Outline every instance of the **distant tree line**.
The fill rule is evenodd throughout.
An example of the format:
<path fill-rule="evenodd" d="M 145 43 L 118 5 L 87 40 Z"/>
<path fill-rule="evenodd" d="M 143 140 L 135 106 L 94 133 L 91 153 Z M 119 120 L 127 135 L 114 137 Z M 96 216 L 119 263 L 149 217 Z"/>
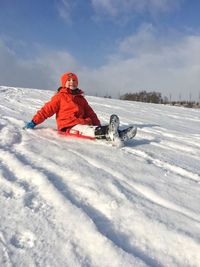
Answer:
<path fill-rule="evenodd" d="M 169 104 L 176 106 L 181 106 L 191 108 L 200 108 L 200 104 L 199 102 L 191 101 L 173 101 Z"/>
<path fill-rule="evenodd" d="M 127 93 L 123 95 L 120 96 L 120 99 L 123 100 L 136 101 L 150 103 L 164 104 L 168 104 L 178 106 L 182 106 L 192 108 L 200 108 L 200 104 L 199 102 L 191 101 L 169 101 L 169 100 L 166 96 L 162 97 L 162 94 L 159 92 L 154 92 L 156 91 L 151 92 L 143 91 L 139 91 L 141 92 L 131 93 Z"/>
<path fill-rule="evenodd" d="M 163 103 L 164 100 L 163 99 L 161 93 L 157 92 L 153 92 L 139 91 L 141 92 L 131 93 L 127 93 L 121 96 L 120 97 L 121 100 L 137 101 L 141 102 L 154 103 Z"/>

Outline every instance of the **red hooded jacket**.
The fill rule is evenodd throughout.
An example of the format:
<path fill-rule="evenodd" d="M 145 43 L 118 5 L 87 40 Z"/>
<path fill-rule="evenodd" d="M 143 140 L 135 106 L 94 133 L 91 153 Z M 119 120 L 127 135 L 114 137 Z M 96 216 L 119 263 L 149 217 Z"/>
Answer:
<path fill-rule="evenodd" d="M 75 125 L 80 124 L 91 125 L 95 125 L 99 126 L 100 122 L 97 116 L 86 100 L 83 95 L 83 91 L 79 90 L 77 94 L 72 94 L 70 89 L 66 88 L 67 87 L 62 87 L 58 93 L 52 97 L 50 101 L 45 104 L 36 114 L 32 119 L 36 124 L 36 125 L 42 123 L 46 119 L 56 114 L 57 127 L 59 131 L 60 130 L 66 127 L 72 127 Z"/>

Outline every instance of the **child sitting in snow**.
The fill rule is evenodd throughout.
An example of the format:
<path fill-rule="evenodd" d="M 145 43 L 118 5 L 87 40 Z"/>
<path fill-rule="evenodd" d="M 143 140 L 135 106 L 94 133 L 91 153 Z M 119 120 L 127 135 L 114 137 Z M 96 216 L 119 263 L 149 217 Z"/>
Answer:
<path fill-rule="evenodd" d="M 117 135 L 119 138 L 119 132 L 118 128 L 119 124 L 119 118 L 115 115 L 111 117 L 110 124 L 105 126 L 101 126 L 100 122 L 97 116 L 83 95 L 83 91 L 78 88 L 78 79 L 76 75 L 72 72 L 68 72 L 61 76 L 61 86 L 56 94 L 52 97 L 50 101 L 45 104 L 34 116 L 31 122 L 27 123 L 25 126 L 26 129 L 33 129 L 37 125 L 41 123 L 48 118 L 56 114 L 56 119 L 58 131 L 64 134 L 69 135 L 73 135 L 77 137 L 83 137 L 93 139 L 102 139 L 113 140 Z"/>
<path fill-rule="evenodd" d="M 83 95 L 83 91 L 78 88 L 78 79 L 76 75 L 72 72 L 68 72 L 61 76 L 61 86 L 58 90 L 57 94 L 53 96 L 51 100 L 44 105 L 36 114 L 32 119 L 32 121 L 26 124 L 25 128 L 29 128 L 33 129 L 37 125 L 41 123 L 46 119 L 56 114 L 56 119 L 58 131 L 70 133 L 75 133 L 79 132 L 81 135 L 86 136 L 97 138 L 106 138 L 106 132 L 108 128 L 100 125 L 100 122 L 97 116 Z"/>

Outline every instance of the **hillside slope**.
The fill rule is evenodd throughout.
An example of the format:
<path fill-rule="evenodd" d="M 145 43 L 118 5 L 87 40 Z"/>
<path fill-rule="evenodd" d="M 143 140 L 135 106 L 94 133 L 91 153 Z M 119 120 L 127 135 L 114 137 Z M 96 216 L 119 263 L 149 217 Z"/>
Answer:
<path fill-rule="evenodd" d="M 164 266 L 200 266 L 200 129 L 200 111 L 189 109 L 92 97 L 86 97 L 104 125 L 108 120 L 111 113 L 119 114 L 122 127 L 134 123 L 138 128 L 137 136 L 123 147 L 117 148 L 107 143 L 61 137 L 56 132 L 55 118 L 48 119 L 33 130 L 23 130 L 24 123 L 31 119 L 38 108 L 53 95 L 53 91 L 4 87 L 0 86 L 0 256 L 0 266 L 34 266 L 71 267 L 75 266 L 94 267 L 149 266 L 153 267 Z"/>

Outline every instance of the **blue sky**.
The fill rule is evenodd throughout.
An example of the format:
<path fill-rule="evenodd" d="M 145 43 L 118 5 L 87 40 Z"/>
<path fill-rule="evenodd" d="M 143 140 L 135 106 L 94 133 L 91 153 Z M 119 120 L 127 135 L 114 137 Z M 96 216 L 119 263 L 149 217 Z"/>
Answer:
<path fill-rule="evenodd" d="M 144 90 L 150 91 L 155 90 L 167 96 L 171 94 L 173 99 L 188 99 L 191 94 L 194 100 L 199 100 L 200 85 L 200 20 L 199 16 L 200 6 L 200 1 L 195 0 L 74 0 L 14 0 L 0 0 L 0 85 L 7 85 L 55 90 L 59 85 L 59 76 L 66 71 L 73 71 L 78 74 L 80 82 L 79 86 L 85 90 L 86 94 L 102 96 L 108 94 L 116 97 L 123 93 Z"/>

